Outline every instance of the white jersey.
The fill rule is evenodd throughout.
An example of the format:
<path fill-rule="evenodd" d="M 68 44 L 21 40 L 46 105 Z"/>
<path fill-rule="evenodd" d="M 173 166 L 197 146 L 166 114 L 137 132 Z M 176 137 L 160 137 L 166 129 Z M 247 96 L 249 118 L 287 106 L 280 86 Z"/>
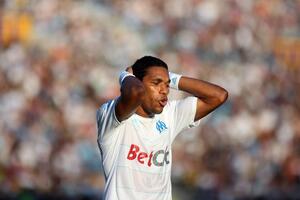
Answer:
<path fill-rule="evenodd" d="M 164 108 L 162 113 L 156 115 L 152 118 L 145 118 L 135 114 L 120 123 L 115 116 L 115 109 L 116 99 L 109 101 L 101 106 L 97 111 L 98 145 L 101 153 L 104 172 L 106 183 L 104 193 L 104 200 L 172 200 L 171 183 L 171 172 L 172 156 L 171 145 L 175 137 L 184 129 L 195 125 L 194 120 L 196 109 L 197 97 L 188 97 L 182 100 L 169 101 Z"/>

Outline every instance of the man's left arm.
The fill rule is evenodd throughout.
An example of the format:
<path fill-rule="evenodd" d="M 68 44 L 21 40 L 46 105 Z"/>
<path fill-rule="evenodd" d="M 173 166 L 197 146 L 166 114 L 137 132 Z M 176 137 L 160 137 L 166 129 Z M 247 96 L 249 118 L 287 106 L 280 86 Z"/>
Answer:
<path fill-rule="evenodd" d="M 194 121 L 197 121 L 205 116 L 214 110 L 218 107 L 225 102 L 228 96 L 228 92 L 223 88 L 219 86 L 205 81 L 187 77 L 183 76 L 182 76 L 179 81 L 178 85 L 178 89 L 182 91 L 184 91 L 193 95 L 197 97 L 198 99 L 197 103 L 197 107 Z"/>

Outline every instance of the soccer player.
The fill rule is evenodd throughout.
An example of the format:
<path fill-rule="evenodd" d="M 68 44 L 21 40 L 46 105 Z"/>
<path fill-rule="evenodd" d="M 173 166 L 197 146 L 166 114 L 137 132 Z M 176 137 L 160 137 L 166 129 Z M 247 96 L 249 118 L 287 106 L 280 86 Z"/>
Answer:
<path fill-rule="evenodd" d="M 106 183 L 104 191 L 104 200 L 172 200 L 171 183 L 171 172 L 172 156 L 171 145 L 176 136 L 184 129 L 197 125 L 199 120 L 211 112 L 226 101 L 228 94 L 226 90 L 219 86 L 200 80 L 195 79 L 169 72 L 167 64 L 158 58 L 150 56 L 144 56 L 136 61 L 132 66 L 120 74 L 119 80 L 121 87 L 121 95 L 118 97 L 105 103 L 97 110 L 98 144 L 102 158 L 102 162 Z M 170 88 L 184 91 L 192 95 L 181 100 L 168 100 L 169 87 Z"/>

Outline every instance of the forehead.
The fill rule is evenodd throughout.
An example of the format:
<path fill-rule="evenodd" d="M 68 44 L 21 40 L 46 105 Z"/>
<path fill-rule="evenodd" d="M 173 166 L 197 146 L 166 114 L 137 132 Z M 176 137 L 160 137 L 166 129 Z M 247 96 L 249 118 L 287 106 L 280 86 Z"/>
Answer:
<path fill-rule="evenodd" d="M 153 79 L 157 78 L 164 79 L 168 80 L 169 79 L 168 70 L 166 68 L 157 66 L 153 66 L 148 68 L 146 73 L 145 78 Z"/>

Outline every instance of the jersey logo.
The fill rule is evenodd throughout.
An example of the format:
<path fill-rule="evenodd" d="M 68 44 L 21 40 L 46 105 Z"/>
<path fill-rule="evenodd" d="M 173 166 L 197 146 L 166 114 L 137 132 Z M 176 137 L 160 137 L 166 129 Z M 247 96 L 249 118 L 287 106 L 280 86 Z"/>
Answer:
<path fill-rule="evenodd" d="M 170 163 L 169 156 L 170 151 L 169 150 L 167 146 L 165 150 L 163 150 L 163 149 L 155 151 L 147 152 L 143 152 L 138 145 L 132 144 L 131 145 L 127 155 L 127 159 L 130 160 L 137 160 L 140 164 L 149 166 L 150 168 L 152 165 L 152 164 L 157 167 L 161 167 Z"/>
<path fill-rule="evenodd" d="M 156 128 L 159 132 L 160 133 L 161 133 L 166 130 L 168 129 L 166 125 L 163 121 L 159 120 L 156 122 Z"/>

